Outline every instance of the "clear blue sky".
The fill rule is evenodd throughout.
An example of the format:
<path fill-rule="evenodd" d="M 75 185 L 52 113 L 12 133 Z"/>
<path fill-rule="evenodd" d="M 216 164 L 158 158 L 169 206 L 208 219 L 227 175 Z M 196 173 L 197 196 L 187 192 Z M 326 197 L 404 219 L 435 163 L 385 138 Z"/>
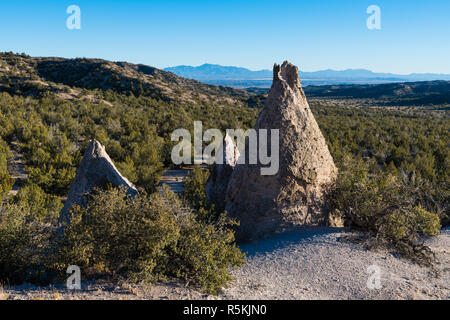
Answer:
<path fill-rule="evenodd" d="M 0 1 L 0 51 L 24 52 L 34 56 L 90 57 L 146 64 L 161 68 L 183 64 L 196 65 L 207 63 L 241 66 L 253 69 L 270 69 L 274 63 L 288 59 L 305 71 L 328 69 L 364 68 L 379 72 L 408 73 L 417 72 L 450 73 L 450 0 L 339 0 L 289 0 L 268 1 L 264 0 L 183 1 L 167 0 L 123 0 L 79 0 L 63 1 L 59 0 L 19 1 Z M 374 4 L 381 8 L 382 30 L 367 30 L 367 7 Z M 66 29 L 67 7 L 74 4 L 81 8 L 81 30 L 70 30 Z"/>

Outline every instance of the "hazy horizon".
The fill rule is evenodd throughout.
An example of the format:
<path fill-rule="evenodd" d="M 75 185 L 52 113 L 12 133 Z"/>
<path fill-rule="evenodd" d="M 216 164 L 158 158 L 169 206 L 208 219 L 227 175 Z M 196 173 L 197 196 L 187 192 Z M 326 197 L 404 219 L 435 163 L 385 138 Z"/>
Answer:
<path fill-rule="evenodd" d="M 213 65 L 228 68 L 242 68 L 254 72 L 268 71 L 272 72 L 273 66 L 271 68 L 259 69 L 253 69 L 245 66 L 239 65 L 226 65 L 218 63 L 211 63 L 207 62 L 196 65 L 181 64 L 179 65 L 173 65 L 162 67 L 156 67 L 155 65 L 127 60 L 110 60 L 102 57 L 86 56 L 64 57 L 66 56 L 50 56 L 46 55 L 36 56 L 32 55 L 27 52 L 16 52 L 9 50 L 3 50 L 2 52 L 12 52 L 15 54 L 26 54 L 38 58 L 51 58 L 74 59 L 97 59 L 108 60 L 114 62 L 126 62 L 136 64 L 141 64 L 146 65 L 157 68 L 163 70 L 176 67 L 190 67 L 197 68 L 206 65 Z M 314 70 L 299 69 L 302 72 L 311 73 L 325 71 L 334 71 L 338 72 L 342 71 L 359 70 L 363 70 L 368 71 L 374 73 L 383 73 L 397 75 L 407 76 L 416 73 L 404 73 L 385 72 L 363 68 L 355 68 L 349 67 L 342 69 L 336 69 L 325 67 Z M 431 72 L 421 72 L 417 74 L 437 74 L 450 75 L 450 73 L 445 73 L 441 72 L 439 73 Z M 273 62 L 279 64 L 285 61 L 285 60 L 281 61 L 277 61 Z"/>
<path fill-rule="evenodd" d="M 268 71 L 272 71 L 273 67 L 269 68 L 259 69 L 253 69 L 245 66 L 237 65 L 226 65 L 218 63 L 212 63 L 207 62 L 197 65 L 190 65 L 184 64 L 167 66 L 162 68 L 163 69 L 178 67 L 192 67 L 197 68 L 206 65 L 215 65 L 223 67 L 242 68 L 246 69 L 253 72 Z M 323 67 L 318 69 L 312 70 L 301 69 L 300 71 L 310 73 L 322 71 L 337 71 L 362 70 L 369 71 L 375 73 L 390 73 L 396 75 L 406 75 L 404 76 L 410 75 L 415 73 L 404 73 L 406 74 L 390 72 L 385 72 L 363 68 L 355 68 L 349 67 L 341 69 L 336 69 L 325 67 Z M 275 61 L 274 63 L 280 64 L 285 61 Z M 422 73 L 431 73 L 436 74 L 433 72 L 419 72 Z M 444 74 L 446 75 L 450 73 L 442 73 L 442 72 L 438 74 Z"/>

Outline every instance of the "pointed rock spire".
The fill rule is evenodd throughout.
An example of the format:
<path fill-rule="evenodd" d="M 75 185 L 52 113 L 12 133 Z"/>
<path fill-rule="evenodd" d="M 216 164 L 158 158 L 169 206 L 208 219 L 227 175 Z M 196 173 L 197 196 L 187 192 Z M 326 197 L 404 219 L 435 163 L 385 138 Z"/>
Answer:
<path fill-rule="evenodd" d="M 297 67 L 286 61 L 280 66 L 275 63 L 273 84 L 264 107 L 258 117 L 255 127 L 257 131 L 261 129 L 279 129 L 279 169 L 277 174 L 270 176 L 261 175 L 261 165 L 237 164 L 230 179 L 226 200 L 226 209 L 231 217 L 240 221 L 240 226 L 236 234 L 237 241 L 246 241 L 261 238 L 268 234 L 296 225 L 314 225 L 324 221 L 327 208 L 326 200 L 324 196 L 337 177 L 337 170 L 331 156 L 325 140 L 311 111 L 301 86 Z M 248 153 L 248 145 L 245 152 Z"/>
<path fill-rule="evenodd" d="M 208 201 L 215 204 L 216 208 L 225 208 L 225 198 L 228 185 L 230 178 L 239 157 L 240 153 L 232 138 L 227 133 L 224 138 L 221 146 L 222 154 L 222 163 L 214 165 L 213 169 L 206 185 L 206 193 Z"/>
<path fill-rule="evenodd" d="M 97 140 L 91 140 L 86 150 L 80 166 L 77 171 L 76 177 L 72 183 L 68 196 L 68 198 L 60 214 L 60 221 L 65 221 L 72 206 L 75 205 L 86 206 L 87 202 L 86 196 L 96 187 L 103 187 L 108 183 L 114 186 L 125 186 L 127 190 L 127 193 L 133 196 L 138 193 L 134 185 L 121 175 L 106 152 L 105 147 L 100 144 Z"/>

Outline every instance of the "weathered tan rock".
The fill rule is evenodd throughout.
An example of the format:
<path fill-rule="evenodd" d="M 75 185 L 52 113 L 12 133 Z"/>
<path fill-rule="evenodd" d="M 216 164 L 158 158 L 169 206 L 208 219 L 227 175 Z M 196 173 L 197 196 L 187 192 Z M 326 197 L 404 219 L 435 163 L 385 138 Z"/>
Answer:
<path fill-rule="evenodd" d="M 226 134 L 221 146 L 222 154 L 222 164 L 215 164 L 213 168 L 210 176 L 206 185 L 206 195 L 209 202 L 214 204 L 218 208 L 225 208 L 225 201 L 226 193 L 229 181 L 240 154 L 238 149 L 233 140 L 228 134 Z"/>
<path fill-rule="evenodd" d="M 324 195 L 336 179 L 337 171 L 325 140 L 311 111 L 301 86 L 297 67 L 285 61 L 282 66 L 274 65 L 274 81 L 267 100 L 256 122 L 255 129 L 279 129 L 279 170 L 276 175 L 268 176 L 261 175 L 261 165 L 237 164 L 234 170 L 228 186 L 226 201 L 226 209 L 231 217 L 240 221 L 240 225 L 236 234 L 237 241 L 247 241 L 261 238 L 268 234 L 298 225 L 315 225 L 326 221 L 327 204 Z M 248 159 L 248 145 L 245 155 Z"/>
<path fill-rule="evenodd" d="M 333 210 L 335 211 L 331 211 L 328 216 L 328 221 L 327 225 L 330 227 L 335 228 L 342 228 L 345 226 L 345 222 L 342 213 L 337 210 Z"/>
<path fill-rule="evenodd" d="M 138 193 L 134 185 L 121 175 L 106 152 L 105 147 L 95 140 L 91 140 L 86 150 L 80 166 L 77 171 L 76 177 L 72 183 L 67 200 L 60 214 L 60 221 L 67 221 L 68 214 L 73 205 L 86 206 L 87 202 L 87 195 L 96 187 L 104 187 L 108 184 L 115 186 L 125 186 L 128 194 L 132 196 L 136 195 Z"/>

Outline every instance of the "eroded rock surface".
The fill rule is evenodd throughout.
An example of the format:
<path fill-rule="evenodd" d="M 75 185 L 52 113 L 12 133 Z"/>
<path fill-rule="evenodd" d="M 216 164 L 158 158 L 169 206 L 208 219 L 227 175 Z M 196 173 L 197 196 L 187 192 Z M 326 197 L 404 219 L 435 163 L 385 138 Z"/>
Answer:
<path fill-rule="evenodd" d="M 136 195 L 138 193 L 134 185 L 121 175 L 106 152 L 105 147 L 95 140 L 91 140 L 86 150 L 80 166 L 78 169 L 76 176 L 71 186 L 67 200 L 60 214 L 60 221 L 67 221 L 69 212 L 73 205 L 86 206 L 87 202 L 87 195 L 96 187 L 102 188 L 109 184 L 116 186 L 123 186 L 127 189 L 127 193 L 132 196 Z"/>
<path fill-rule="evenodd" d="M 225 208 L 225 200 L 228 184 L 240 154 L 232 138 L 227 133 L 222 143 L 222 164 L 215 164 L 206 185 L 206 193 L 208 201 L 214 204 L 218 208 Z"/>
<path fill-rule="evenodd" d="M 261 129 L 279 129 L 279 169 L 277 175 L 261 175 L 261 164 L 249 165 L 248 158 L 245 164 L 237 164 L 232 174 L 228 187 L 226 199 L 226 209 L 231 217 L 241 221 L 236 236 L 238 241 L 247 241 L 261 238 L 268 234 L 296 225 L 315 225 L 325 221 L 328 207 L 324 196 L 337 177 L 337 169 L 330 154 L 329 149 L 309 106 L 301 86 L 297 67 L 285 61 L 282 66 L 274 65 L 274 81 L 265 105 L 258 118 L 255 127 L 257 131 Z M 244 156 L 248 157 L 248 145 Z"/>

